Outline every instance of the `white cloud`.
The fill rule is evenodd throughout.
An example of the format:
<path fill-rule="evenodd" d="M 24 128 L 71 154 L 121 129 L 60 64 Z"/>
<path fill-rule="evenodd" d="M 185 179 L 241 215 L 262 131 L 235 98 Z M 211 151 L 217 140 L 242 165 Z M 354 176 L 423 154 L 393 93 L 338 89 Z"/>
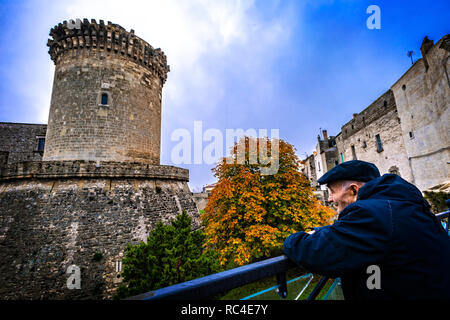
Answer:
<path fill-rule="evenodd" d="M 41 27 L 37 29 L 48 28 L 52 20 L 56 23 L 73 18 L 101 19 L 119 24 L 127 30 L 134 29 L 137 35 L 156 47 L 161 47 L 167 56 L 171 71 L 163 91 L 166 115 L 179 114 L 180 110 L 189 107 L 191 114 L 206 112 L 212 114 L 218 103 L 224 96 L 224 76 L 230 68 L 240 68 L 247 71 L 248 77 L 242 81 L 258 81 L 260 86 L 264 89 L 264 83 L 260 76 L 270 64 L 278 49 L 289 38 L 289 24 L 292 17 L 284 12 L 282 16 L 273 17 L 269 20 L 259 17 L 253 1 L 207 0 L 179 1 L 174 0 L 150 1 L 129 0 L 125 2 L 121 0 L 64 0 L 60 1 L 34 2 L 35 8 L 43 8 L 29 19 Z M 36 101 L 41 109 L 44 98 Z M 46 117 L 41 113 L 40 119 L 46 121 Z M 43 94 L 48 100 L 51 93 Z M 52 80 L 48 75 L 44 75 L 48 81 Z M 47 107 L 44 113 L 49 112 Z"/>

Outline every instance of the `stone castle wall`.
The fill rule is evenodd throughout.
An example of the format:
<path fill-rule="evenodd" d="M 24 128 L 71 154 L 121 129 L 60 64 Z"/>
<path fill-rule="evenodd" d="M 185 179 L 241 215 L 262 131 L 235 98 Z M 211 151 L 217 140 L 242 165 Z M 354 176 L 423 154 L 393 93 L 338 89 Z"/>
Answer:
<path fill-rule="evenodd" d="M 105 174 L 117 168 L 116 176 L 95 178 L 82 175 L 84 171 L 78 168 L 95 167 L 96 163 L 85 163 L 78 161 L 61 166 L 56 163 L 49 163 L 47 169 L 39 169 L 48 173 L 39 175 L 37 171 L 39 164 L 29 163 L 10 166 L 7 176 L 0 180 L 0 206 L 2 210 L 0 221 L 0 292 L 0 299 L 106 299 L 111 298 L 120 282 L 120 266 L 127 243 L 135 244 L 144 241 L 159 220 L 167 223 L 184 210 L 193 218 L 193 228 L 200 227 L 199 214 L 186 182 L 186 170 L 172 167 L 154 166 L 158 171 L 147 170 L 147 177 L 137 169 L 143 165 L 136 164 L 134 172 L 131 165 L 122 171 L 122 178 L 118 173 L 120 164 L 101 164 Z M 81 289 L 68 289 L 67 282 L 70 275 L 66 273 L 70 265 L 79 266 L 81 274 Z M 99 262 L 93 258 L 96 253 L 103 254 Z"/>
<path fill-rule="evenodd" d="M 0 172 L 2 167 L 8 163 L 13 163 L 25 161 L 38 161 L 42 159 L 43 152 L 38 150 L 39 144 L 39 137 L 45 137 L 47 125 L 43 124 L 5 123 L 3 121 L 0 125 Z"/>
<path fill-rule="evenodd" d="M 34 126 L 6 124 L 0 127 L 6 141 L 0 148 L 0 283 L 0 299 L 110 299 L 121 280 L 121 263 L 128 243 L 135 244 L 145 240 L 158 221 L 167 223 L 185 210 L 193 219 L 192 228 L 200 228 L 199 213 L 188 186 L 189 170 L 160 164 L 161 100 L 162 88 L 169 70 L 164 53 L 118 25 L 85 19 L 80 25 L 59 24 L 51 30 L 48 43 L 50 55 L 55 64 L 55 72 L 48 126 Z M 32 136 L 45 134 L 45 145 L 42 160 L 29 156 L 38 142 Z M 80 270 L 80 288 L 73 288 L 70 280 L 78 274 Z M 14 139 L 24 139 L 24 144 L 16 143 Z"/>
<path fill-rule="evenodd" d="M 85 20 L 78 28 L 68 28 L 67 23 L 60 24 L 50 31 L 51 38 L 48 43 L 50 56 L 55 63 L 55 71 L 44 156 L 43 160 L 72 160 L 133 161 L 154 164 L 160 163 L 161 106 L 161 92 L 169 70 L 164 53 L 159 49 L 155 49 L 143 40 L 134 35 L 134 31 L 128 32 L 119 25 Z M 104 94 L 107 101 L 101 99 Z"/>
<path fill-rule="evenodd" d="M 196 193 L 193 193 L 192 195 L 195 202 L 197 206 L 198 210 L 204 210 L 208 202 L 208 197 L 209 199 L 210 193 L 208 192 L 200 192 Z"/>

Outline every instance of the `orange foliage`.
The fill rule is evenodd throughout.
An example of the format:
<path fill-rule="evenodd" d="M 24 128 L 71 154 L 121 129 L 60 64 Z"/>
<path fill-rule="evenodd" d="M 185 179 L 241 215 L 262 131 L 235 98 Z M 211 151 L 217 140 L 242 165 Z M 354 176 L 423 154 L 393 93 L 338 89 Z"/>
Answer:
<path fill-rule="evenodd" d="M 232 263 L 236 265 L 243 265 L 258 259 L 270 257 L 271 253 L 281 249 L 285 238 L 293 233 L 329 224 L 331 219 L 336 213 L 332 210 L 322 205 L 314 195 L 308 180 L 299 170 L 299 160 L 295 153 L 294 147 L 281 139 L 277 140 L 278 150 L 266 156 L 274 156 L 278 158 L 279 167 L 277 172 L 272 175 L 264 175 L 260 173 L 262 165 L 248 161 L 254 148 L 250 148 L 251 143 L 255 143 L 259 151 L 262 143 L 268 143 L 267 151 L 270 147 L 274 140 L 246 137 L 234 145 L 233 149 L 234 161 L 239 153 L 244 143 L 246 160 L 244 164 L 228 163 L 225 158 L 212 170 L 219 181 L 213 190 L 205 209 L 205 213 L 201 215 L 207 237 L 205 246 L 218 250 L 221 264 Z M 258 159 L 263 159 L 259 154 Z"/>

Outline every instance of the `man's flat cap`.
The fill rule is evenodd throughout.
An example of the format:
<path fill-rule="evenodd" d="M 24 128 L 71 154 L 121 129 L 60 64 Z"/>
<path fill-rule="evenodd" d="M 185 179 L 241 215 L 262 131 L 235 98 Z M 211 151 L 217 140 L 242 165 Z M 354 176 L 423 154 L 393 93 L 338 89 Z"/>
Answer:
<path fill-rule="evenodd" d="M 353 181 L 366 182 L 376 178 L 380 177 L 380 173 L 377 167 L 373 164 L 368 162 L 357 160 L 353 160 L 344 162 L 334 167 L 323 175 L 318 181 L 319 184 L 326 184 L 335 181 L 349 180 Z"/>

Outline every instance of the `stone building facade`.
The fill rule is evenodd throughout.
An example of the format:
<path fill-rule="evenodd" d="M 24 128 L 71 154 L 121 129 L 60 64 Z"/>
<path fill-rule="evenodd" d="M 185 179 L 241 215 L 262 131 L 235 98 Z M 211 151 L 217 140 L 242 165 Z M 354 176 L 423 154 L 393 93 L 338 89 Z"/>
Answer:
<path fill-rule="evenodd" d="M 160 164 L 161 91 L 169 68 L 161 49 L 154 49 L 144 41 L 116 24 L 92 21 L 84 19 L 79 28 L 70 28 L 66 21 L 50 31 L 49 52 L 56 66 L 49 120 L 46 132 L 44 126 L 23 125 L 23 132 L 14 124 L 3 124 L 0 129 L 12 136 L 24 136 L 24 148 L 15 153 L 13 145 L 0 147 L 10 153 L 0 175 L 0 262 L 0 299 L 110 299 L 121 281 L 122 261 L 128 243 L 135 244 L 145 240 L 158 221 L 169 222 L 184 210 L 193 218 L 193 229 L 200 226 L 199 213 L 188 186 L 189 170 Z M 42 158 L 33 158 L 37 137 L 46 136 Z M 18 157 L 27 153 L 30 157 Z"/>
<path fill-rule="evenodd" d="M 322 138 L 318 134 L 316 147 L 311 155 L 301 162 L 300 169 L 309 181 L 314 190 L 315 195 L 324 205 L 332 207 L 328 200 L 328 191 L 326 187 L 318 184 L 317 180 L 324 174 L 333 167 L 338 164 L 338 155 L 335 136 L 328 136 L 327 130 L 322 130 Z"/>
<path fill-rule="evenodd" d="M 210 194 L 207 192 L 194 192 L 196 193 L 192 193 L 192 195 L 198 209 L 199 210 L 204 210 L 208 202 Z"/>
<path fill-rule="evenodd" d="M 422 58 L 416 61 L 413 65 L 391 88 L 395 97 L 398 113 L 401 120 L 401 129 L 404 139 L 405 153 L 412 171 L 412 181 L 419 189 L 424 190 L 450 181 L 450 44 L 450 35 L 446 35 L 435 44 L 426 37 L 423 42 L 421 48 Z"/>
<path fill-rule="evenodd" d="M 336 141 L 340 162 L 352 160 L 361 160 L 373 163 L 377 166 L 381 174 L 388 173 L 395 173 L 401 176 L 409 182 L 413 182 L 411 170 L 406 154 L 401 127 L 401 121 L 398 115 L 394 95 L 390 89 L 369 106 L 359 113 L 355 113 L 350 121 L 343 125 L 341 129 L 341 133 Z"/>
<path fill-rule="evenodd" d="M 203 186 L 202 191 L 200 192 L 193 193 L 193 197 L 198 209 L 200 210 L 204 210 L 209 200 L 212 191 L 217 184 L 218 183 L 214 183 Z"/>
<path fill-rule="evenodd" d="M 307 156 L 302 162 L 300 166 L 300 168 L 301 172 L 305 175 L 310 182 L 312 187 L 314 188 L 318 188 L 317 178 L 316 174 L 315 163 L 315 157 L 317 153 L 314 151 L 312 155 Z"/>
<path fill-rule="evenodd" d="M 334 136 L 328 136 L 327 130 L 322 130 L 323 138 L 322 140 L 319 134 L 317 138 L 317 143 L 315 151 L 315 157 L 316 179 L 320 179 L 325 173 L 338 164 L 338 154 L 336 145 L 336 141 Z M 323 186 L 321 186 L 322 191 L 327 189 Z"/>
<path fill-rule="evenodd" d="M 25 161 L 38 161 L 42 160 L 44 150 L 47 125 L 43 124 L 6 123 L 4 122 L 0 122 L 0 148 L 0 170 L 9 163 L 13 163 Z"/>
<path fill-rule="evenodd" d="M 311 183 L 311 185 L 316 189 L 326 190 L 326 188 L 318 185 L 317 180 L 324 174 L 338 163 L 338 156 L 336 144 L 336 136 L 328 136 L 327 130 L 322 130 L 323 137 L 322 140 L 319 134 L 317 140 L 317 144 L 315 149 L 312 154 L 302 161 L 300 169 L 305 175 Z"/>

